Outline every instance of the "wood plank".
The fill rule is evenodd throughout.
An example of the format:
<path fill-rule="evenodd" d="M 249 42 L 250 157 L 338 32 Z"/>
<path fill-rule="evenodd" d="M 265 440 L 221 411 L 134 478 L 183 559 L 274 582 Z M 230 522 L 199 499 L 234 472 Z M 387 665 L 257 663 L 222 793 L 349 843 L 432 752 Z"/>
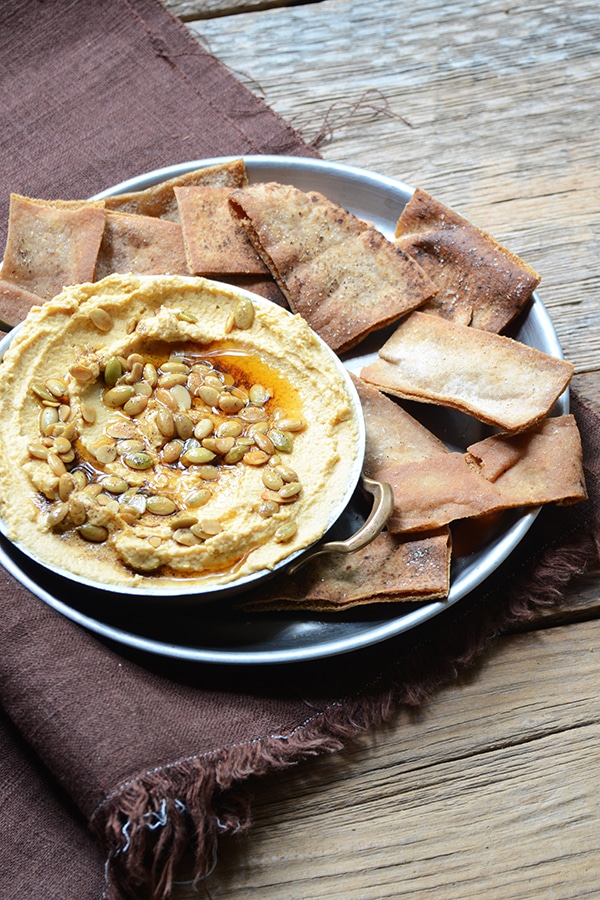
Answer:
<path fill-rule="evenodd" d="M 299 0 L 162 0 L 165 7 L 174 15 L 184 21 L 191 21 L 220 16 L 234 15 L 240 13 L 292 5 Z M 308 0 L 308 2 L 318 2 L 318 0 Z"/>
<path fill-rule="evenodd" d="M 595 308 L 600 278 L 595 264 L 597 235 L 600 224 L 600 170 L 597 164 L 600 40 L 600 19 L 595 2 L 583 0 L 543 7 L 531 0 L 509 9 L 499 0 L 478 6 L 476 31 L 470 6 L 416 0 L 411 6 L 409 28 L 405 9 L 387 0 L 375 4 L 361 0 L 324 0 L 320 3 L 205 20 L 190 26 L 192 31 L 255 92 L 300 129 L 309 141 L 328 134 L 320 149 L 327 158 L 364 166 L 421 186 L 456 208 L 520 254 L 543 275 L 541 296 L 551 312 L 568 358 L 583 372 L 597 370 L 600 357 L 600 322 Z"/>
<path fill-rule="evenodd" d="M 599 791 L 591 789 L 600 779 L 600 705 L 598 701 L 600 621 L 502 638 L 471 673 L 444 690 L 421 712 L 400 712 L 395 720 L 337 754 L 321 758 L 255 783 L 254 827 L 244 838 L 222 839 L 217 868 L 206 884 L 213 900 L 237 900 L 258 889 L 263 900 L 310 900 L 324 897 L 372 900 L 402 896 L 455 900 L 468 896 L 520 899 L 544 897 L 565 898 L 596 896 L 600 888 L 600 833 L 595 825 L 600 813 Z M 191 900 L 191 889 L 179 886 L 177 900 Z"/>

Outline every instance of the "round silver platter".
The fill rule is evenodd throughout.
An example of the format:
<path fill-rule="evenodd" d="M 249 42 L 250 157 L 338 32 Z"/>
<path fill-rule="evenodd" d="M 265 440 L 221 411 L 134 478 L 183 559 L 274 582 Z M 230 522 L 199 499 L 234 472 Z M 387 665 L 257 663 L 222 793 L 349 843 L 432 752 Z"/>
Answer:
<path fill-rule="evenodd" d="M 90 631 L 131 648 L 181 660 L 225 664 L 271 664 L 323 658 L 369 646 L 409 630 L 444 611 L 486 580 L 519 544 L 535 520 L 538 510 L 507 513 L 485 546 L 452 562 L 450 591 L 447 599 L 423 604 L 373 604 L 354 610 L 328 614 L 262 613 L 250 615 L 236 609 L 236 598 L 201 604 L 148 603 L 139 597 L 128 597 L 75 583 L 37 564 L 0 536 L 0 562 L 13 576 L 41 600 Z M 274 181 L 321 193 L 358 216 L 369 220 L 388 238 L 393 237 L 396 221 L 414 189 L 409 185 L 363 169 L 325 161 L 293 157 L 251 156 L 244 158 L 250 182 Z M 488 433 L 477 421 L 465 415 L 436 407 L 419 408 L 411 406 L 409 410 L 449 445 L 461 449 Z M 563 356 L 558 338 L 538 293 L 516 324 L 510 335 L 553 356 Z M 93 199 L 144 189 L 162 181 L 205 166 L 221 163 L 236 157 L 221 157 L 188 162 L 155 170 L 107 189 Z M 375 336 L 343 360 L 347 368 L 357 373 L 374 355 L 391 330 Z M 350 504 L 345 521 L 336 528 L 353 530 L 362 513 Z M 567 391 L 556 405 L 556 414 L 568 413 L 569 403 Z"/>

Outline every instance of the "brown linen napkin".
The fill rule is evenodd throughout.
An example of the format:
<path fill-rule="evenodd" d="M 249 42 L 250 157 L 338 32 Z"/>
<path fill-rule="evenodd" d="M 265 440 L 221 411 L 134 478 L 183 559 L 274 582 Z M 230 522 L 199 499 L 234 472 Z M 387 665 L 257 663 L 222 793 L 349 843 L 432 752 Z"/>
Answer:
<path fill-rule="evenodd" d="M 402 704 L 419 705 L 472 661 L 499 629 L 524 621 L 543 605 L 554 603 L 571 577 L 597 562 L 600 473 L 600 419 L 574 397 L 574 408 L 583 433 L 590 500 L 573 508 L 545 509 L 525 541 L 489 584 L 425 626 L 378 647 L 325 661 L 274 667 L 229 667 L 178 663 L 102 642 L 40 601 L 5 572 L 0 572 L 0 703 L 0 766 L 3 788 L 0 806 L 4 839 L 0 859 L 0 884 L 7 897 L 53 900 L 86 900 L 100 896 L 141 898 L 145 891 L 165 894 L 181 851 L 191 840 L 199 876 L 210 868 L 216 837 L 247 826 L 250 803 L 242 788 L 250 775 L 262 775 L 315 754 L 340 749 L 344 740 L 377 722 Z M 153 167 L 214 155 L 266 152 L 316 155 L 282 120 L 244 89 L 153 0 L 32 0 L 25 4 L 11 0 L 0 7 L 0 144 L 2 151 L 0 226 L 5 227 L 9 191 L 44 197 L 80 197 Z"/>

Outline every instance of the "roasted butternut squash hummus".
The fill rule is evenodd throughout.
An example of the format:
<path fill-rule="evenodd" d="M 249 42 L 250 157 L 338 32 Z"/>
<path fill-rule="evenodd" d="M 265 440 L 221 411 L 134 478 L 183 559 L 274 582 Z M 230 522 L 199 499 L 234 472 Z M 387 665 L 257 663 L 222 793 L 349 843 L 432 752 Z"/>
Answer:
<path fill-rule="evenodd" d="M 273 304 L 199 277 L 112 275 L 97 283 L 72 286 L 30 313 L 11 343 L 0 366 L 0 518 L 7 537 L 42 562 L 92 583 L 136 587 L 157 582 L 165 592 L 223 585 L 271 567 L 320 538 L 359 474 L 364 438 L 360 407 L 336 359 L 302 319 Z"/>

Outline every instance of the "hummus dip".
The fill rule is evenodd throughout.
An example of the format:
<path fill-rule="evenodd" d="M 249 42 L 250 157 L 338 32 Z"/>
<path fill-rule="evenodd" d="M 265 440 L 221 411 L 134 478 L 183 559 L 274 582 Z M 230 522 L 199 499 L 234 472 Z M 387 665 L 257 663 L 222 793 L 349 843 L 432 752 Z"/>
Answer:
<path fill-rule="evenodd" d="M 33 308 L 7 349 L 0 367 L 0 515 L 3 533 L 34 559 L 88 584 L 163 593 L 184 593 L 232 583 L 271 568 L 319 539 L 349 499 L 360 472 L 365 436 L 359 405 L 338 360 L 302 319 L 263 299 L 205 279 L 192 277 L 115 275 L 93 284 L 73 285 L 42 306 Z"/>

